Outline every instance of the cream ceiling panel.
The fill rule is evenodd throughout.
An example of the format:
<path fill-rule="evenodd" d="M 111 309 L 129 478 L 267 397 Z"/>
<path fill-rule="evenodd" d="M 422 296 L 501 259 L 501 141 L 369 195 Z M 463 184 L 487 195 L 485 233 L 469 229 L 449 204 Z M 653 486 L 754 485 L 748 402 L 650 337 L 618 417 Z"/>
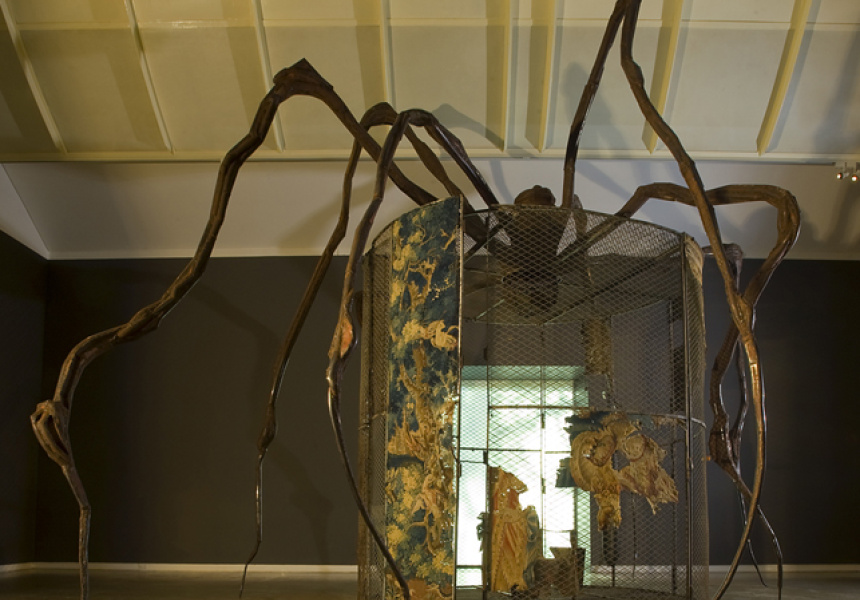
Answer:
<path fill-rule="evenodd" d="M 217 160 L 245 131 L 274 73 L 306 57 L 336 89 L 357 116 L 377 101 L 388 100 L 397 109 L 420 107 L 433 111 L 474 156 L 562 156 L 570 124 L 614 2 L 607 0 L 29 0 L 0 0 L 5 27 L 0 27 L 0 156 L 5 160 Z M 634 52 L 653 98 L 697 157 L 790 160 L 852 160 L 856 158 L 857 76 L 860 0 L 642 0 Z M 642 117 L 618 64 L 619 35 L 583 133 L 582 156 L 644 156 L 654 148 L 655 138 Z M 353 140 L 318 100 L 291 99 L 282 110 L 259 157 L 267 159 L 343 158 Z"/>
<path fill-rule="evenodd" d="M 366 108 L 384 99 L 379 27 L 370 26 L 349 26 L 329 27 L 314 25 L 290 26 L 283 22 L 265 21 L 270 63 L 274 72 L 289 66 L 305 57 L 334 88 L 358 120 Z M 352 147 L 353 138 L 322 102 L 307 98 L 292 98 L 279 109 L 279 118 L 283 128 L 286 152 L 317 151 L 347 151 Z"/>
<path fill-rule="evenodd" d="M 492 3 L 485 0 L 437 0 L 431 3 L 424 0 L 389 0 L 390 8 L 390 16 L 391 20 L 418 19 L 449 19 L 453 20 L 476 19 L 482 20 L 486 18 L 488 9 Z"/>
<path fill-rule="evenodd" d="M 140 58 L 131 33 L 128 29 L 103 29 L 61 30 L 27 29 L 21 31 L 23 43 L 66 148 L 71 152 L 98 152 L 144 150 L 161 150 L 165 147 L 141 69 Z"/>
<path fill-rule="evenodd" d="M 504 133 L 501 125 L 504 92 L 503 88 L 505 64 L 503 28 L 489 25 L 482 21 L 453 22 L 442 24 L 424 25 L 411 20 L 408 25 L 392 23 L 392 50 L 394 70 L 394 96 L 396 109 L 421 108 L 430 111 L 469 148 L 490 149 L 501 146 Z"/>
<path fill-rule="evenodd" d="M 259 0 L 263 15 L 266 20 L 282 20 L 286 21 L 313 20 L 354 20 L 378 13 L 381 0 Z"/>
<path fill-rule="evenodd" d="M 0 154 L 17 194 L 13 214 L 28 216 L 54 258 L 189 255 L 208 212 L 218 159 L 242 137 L 274 73 L 306 57 L 334 87 L 357 117 L 377 101 L 388 100 L 398 109 L 427 108 L 458 136 L 504 202 L 536 183 L 561 191 L 561 164 L 570 124 L 614 2 L 601 0 L 0 0 Z M 833 161 L 860 161 L 860 0 L 643 0 L 634 51 L 655 100 L 665 99 L 665 115 L 700 165 L 707 187 L 730 183 L 771 183 L 795 190 L 805 212 L 803 233 L 796 257 L 857 258 L 860 234 L 855 185 L 833 178 Z M 258 161 L 244 167 L 218 254 L 315 254 L 324 243 L 338 206 L 343 162 L 307 160 L 345 158 L 353 139 L 319 100 L 294 98 L 283 106 Z M 653 140 L 618 63 L 618 37 L 584 130 L 576 188 L 589 208 L 613 211 L 641 184 L 656 180 L 681 181 L 674 161 L 586 160 L 590 157 L 645 157 Z M 748 207 L 725 212 L 724 232 L 756 256 L 766 251 L 766 234 L 772 231 L 772 210 Z M 641 215 L 685 230 L 699 221 L 694 211 L 659 203 L 648 205 Z M 353 218 L 367 205 L 375 166 L 366 160 L 359 169 Z M 410 205 L 397 194 L 388 198 L 377 221 L 382 225 Z M 428 178 L 417 161 L 402 161 L 402 167 L 425 185 Z M 503 154 L 542 157 L 535 161 L 495 160 Z M 746 164 L 706 161 L 714 158 L 746 160 Z M 655 156 L 667 159 L 668 151 L 658 146 Z M 33 163 L 40 160 L 95 162 Z M 767 162 L 792 162 L 777 168 Z"/>
<path fill-rule="evenodd" d="M 860 26 L 816 25 L 807 31 L 808 43 L 801 53 L 798 63 L 798 74 L 791 99 L 786 105 L 780 122 L 774 136 L 773 149 L 778 152 L 859 155 L 860 151 L 860 70 Z"/>
<path fill-rule="evenodd" d="M 140 33 L 155 91 L 173 148 L 177 151 L 203 151 L 230 148 L 247 132 L 261 98 L 265 95 L 269 82 L 260 62 L 256 33 L 253 27 L 198 27 L 187 30 L 178 30 L 172 27 L 157 27 L 141 26 Z M 274 151 L 276 143 L 270 138 L 265 146 Z"/>
<path fill-rule="evenodd" d="M 832 24 L 860 24 L 860 3 L 855 0 L 819 0 L 814 6 L 810 21 L 816 23 L 823 24 L 827 23 Z"/>
<path fill-rule="evenodd" d="M 343 162 L 306 162 L 279 165 L 286 168 L 273 169 L 271 163 L 251 163 L 237 182 L 231 207 L 232 220 L 225 223 L 217 251 L 236 255 L 236 249 L 244 249 L 246 254 L 282 254 L 319 255 L 336 223 L 340 209 Z M 354 180 L 354 189 L 347 232 L 338 249 L 338 254 L 347 254 L 351 246 L 353 233 L 371 199 L 376 165 L 366 160 L 359 164 Z M 393 185 L 389 184 L 384 201 L 374 221 L 370 239 L 374 238 L 388 223 L 415 206 Z M 408 177 L 417 177 L 419 184 L 425 184 L 427 177 L 415 162 L 404 163 L 404 170 Z M 248 244 L 248 230 L 256 233 L 252 245 Z M 270 194 L 272 188 L 279 190 L 277 195 Z"/>
<path fill-rule="evenodd" d="M 133 6 L 137 20 L 142 24 L 147 23 L 176 23 L 200 21 L 230 21 L 248 24 L 253 22 L 252 8 L 254 3 L 247 0 L 220 0 L 216 2 L 209 0 L 184 0 L 180 1 L 150 0 L 130 0 Z"/>
<path fill-rule="evenodd" d="M 617 44 L 610 52 L 598 92 L 590 109 L 580 145 L 581 149 L 602 150 L 643 150 L 642 135 L 644 120 L 620 65 L 620 50 Z M 551 119 L 550 148 L 566 148 L 571 123 L 575 114 L 582 91 L 588 79 L 604 30 L 599 21 L 579 22 L 566 22 L 562 26 L 555 78 L 556 86 L 550 99 Z M 653 74 L 654 60 L 660 26 L 653 22 L 643 22 L 636 33 L 634 55 L 644 74 L 647 86 Z"/>
<path fill-rule="evenodd" d="M 0 153 L 55 153 L 56 148 L 46 127 L 17 55 L 16 51 L 7 31 L 4 17 L 0 13 L 0 80 Z"/>
<path fill-rule="evenodd" d="M 787 24 L 747 24 L 699 23 L 685 25 L 682 37 L 682 59 L 679 64 L 667 120 L 690 152 L 755 152 L 757 135 L 771 95 L 786 37 Z"/>
<path fill-rule="evenodd" d="M 614 9 L 614 2 L 603 0 L 562 0 L 560 17 L 568 19 L 595 20 L 606 22 Z M 639 21 L 660 20 L 664 0 L 643 0 L 639 12 Z"/>
<path fill-rule="evenodd" d="M 15 18 L 16 22 L 22 25 L 26 24 L 51 23 L 104 23 L 128 24 L 128 17 L 124 2 L 113 0 L 6 0 Z"/>
<path fill-rule="evenodd" d="M 771 23 L 786 23 L 790 21 L 794 3 L 790 0 L 720 0 L 716 3 L 712 0 L 688 0 L 689 10 L 689 19 L 694 21 L 748 22 Z"/>

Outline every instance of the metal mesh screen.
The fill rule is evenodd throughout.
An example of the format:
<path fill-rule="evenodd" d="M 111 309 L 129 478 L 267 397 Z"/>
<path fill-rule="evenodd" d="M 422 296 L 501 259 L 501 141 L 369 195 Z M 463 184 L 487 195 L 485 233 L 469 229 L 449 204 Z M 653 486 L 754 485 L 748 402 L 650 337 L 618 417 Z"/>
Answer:
<path fill-rule="evenodd" d="M 702 252 L 692 239 L 685 238 L 684 304 L 687 394 L 689 399 L 690 422 L 697 425 L 690 428 L 691 434 L 689 440 L 691 466 L 690 473 L 690 505 L 695 508 L 690 515 L 690 543 L 691 569 L 690 582 L 693 598 L 704 600 L 710 597 L 708 591 L 709 541 L 708 525 L 706 467 L 703 461 L 707 455 L 708 435 L 704 425 L 705 361 L 706 348 L 705 343 L 704 303 L 702 287 Z"/>
<path fill-rule="evenodd" d="M 375 241 L 364 262 L 362 360 L 362 388 L 360 412 L 359 451 L 359 488 L 378 531 L 385 531 L 385 500 L 386 428 L 388 409 L 388 360 L 390 341 L 388 321 L 391 271 L 391 231 L 387 228 Z M 383 557 L 362 520 L 359 525 L 358 551 L 359 571 L 359 598 L 380 599 L 385 595 L 386 565 Z"/>
<path fill-rule="evenodd" d="M 459 238 L 461 280 L 457 350 L 461 368 L 453 441 L 457 459 L 455 492 L 441 512 L 455 516 L 453 589 L 457 598 L 706 598 L 708 558 L 704 468 L 706 445 L 702 405 L 704 353 L 700 250 L 685 236 L 654 225 L 585 211 L 538 207 L 506 206 L 465 215 Z M 363 421 L 361 438 L 362 490 L 381 531 L 386 531 L 387 503 L 415 501 L 386 494 L 386 418 L 390 418 L 389 380 L 399 367 L 390 336 L 392 285 L 392 250 L 400 244 L 397 226 L 378 238 L 366 264 Z M 360 539 L 360 597 L 366 598 L 396 597 L 379 553 L 364 532 Z M 417 583 L 412 595 L 420 600 L 446 590 Z M 427 512 L 417 511 L 415 519 L 431 522 Z M 430 332 L 429 320 L 413 330 Z"/>
<path fill-rule="evenodd" d="M 704 496 L 704 426 L 701 420 L 701 342 L 687 343 L 689 337 L 703 334 L 700 315 L 700 297 L 683 235 L 653 225 L 584 211 L 516 206 L 482 212 L 466 217 L 471 240 L 464 244 L 462 433 L 470 422 L 485 435 L 461 435 L 461 453 L 477 460 L 462 471 L 461 494 L 481 478 L 484 511 L 471 519 L 461 507 L 459 544 L 474 548 L 469 539 L 480 528 L 480 580 L 475 573 L 475 554 L 458 553 L 458 592 L 491 598 L 522 595 L 535 598 L 698 598 L 707 595 L 707 550 Z"/>

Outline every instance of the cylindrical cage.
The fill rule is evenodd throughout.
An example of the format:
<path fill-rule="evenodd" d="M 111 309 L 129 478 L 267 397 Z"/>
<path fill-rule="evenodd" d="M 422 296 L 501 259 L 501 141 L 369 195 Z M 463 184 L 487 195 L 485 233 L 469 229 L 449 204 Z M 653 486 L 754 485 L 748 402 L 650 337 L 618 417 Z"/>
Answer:
<path fill-rule="evenodd" d="M 364 499 L 415 600 L 458 598 L 707 598 L 708 545 L 705 471 L 706 435 L 703 417 L 704 330 L 701 285 L 701 251 L 689 237 L 652 224 L 585 211 L 553 207 L 505 206 L 464 214 L 461 201 L 452 198 L 416 209 L 394 222 L 377 238 L 365 261 L 362 410 L 360 445 L 360 487 Z M 400 588 L 364 526 L 359 538 L 360 598 L 370 600 L 401 597 Z"/>

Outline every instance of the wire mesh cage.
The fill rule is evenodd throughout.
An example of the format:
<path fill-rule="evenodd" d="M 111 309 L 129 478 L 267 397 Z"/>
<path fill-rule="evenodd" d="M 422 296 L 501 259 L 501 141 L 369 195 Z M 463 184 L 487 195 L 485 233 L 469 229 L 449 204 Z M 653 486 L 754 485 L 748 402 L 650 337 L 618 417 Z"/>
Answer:
<path fill-rule="evenodd" d="M 361 490 L 370 512 L 414 598 L 706 598 L 708 565 L 705 478 L 706 437 L 703 416 L 704 331 L 701 286 L 701 251 L 687 236 L 647 223 L 591 212 L 554 207 L 506 206 L 465 214 L 456 198 L 414 210 L 391 225 L 377 238 L 365 264 L 365 281 L 361 461 Z M 364 526 L 360 536 L 360 593 L 362 598 L 399 598 L 401 591 Z"/>

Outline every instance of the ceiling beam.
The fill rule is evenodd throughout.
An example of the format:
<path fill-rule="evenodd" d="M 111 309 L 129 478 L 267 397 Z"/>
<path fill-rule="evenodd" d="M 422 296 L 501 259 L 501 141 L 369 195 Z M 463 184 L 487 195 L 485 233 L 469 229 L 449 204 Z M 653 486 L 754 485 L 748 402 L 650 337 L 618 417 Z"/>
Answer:
<path fill-rule="evenodd" d="M 766 153 L 771 141 L 776 125 L 784 104 L 788 88 L 795 70 L 796 65 L 809 17 L 812 0 L 795 0 L 790 24 L 786 36 L 786 40 L 772 91 L 762 122 L 761 128 L 757 138 L 757 150 L 759 155 Z"/>
<path fill-rule="evenodd" d="M 153 83 L 151 73 L 143 46 L 135 10 L 131 0 L 124 0 L 125 8 L 135 48 L 137 52 L 140 70 L 144 81 L 155 118 L 164 146 L 170 153 L 174 153 L 174 147 L 172 143 L 160 104 Z"/>
<path fill-rule="evenodd" d="M 269 55 L 267 38 L 262 7 L 260 0 L 253 0 L 252 7 L 259 60 L 263 79 L 263 89 L 269 90 L 272 87 L 274 76 Z M 283 151 L 286 145 L 283 130 L 280 119 L 274 119 L 271 126 L 277 150 Z"/>
<path fill-rule="evenodd" d="M 391 14 L 390 4 L 389 0 L 379 0 L 379 21 L 381 44 L 381 63 L 382 71 L 384 100 L 393 106 L 397 106 L 395 97 L 394 76 L 394 67 L 392 47 Z"/>
<path fill-rule="evenodd" d="M 554 85 L 556 61 L 556 41 L 561 0 L 534 0 L 532 4 L 532 18 L 533 26 L 546 26 L 547 30 L 543 70 L 541 100 L 540 107 L 538 139 L 534 142 L 539 153 L 546 151 L 551 122 L 550 107 Z"/>
<path fill-rule="evenodd" d="M 682 10 L 684 0 L 664 0 L 662 15 L 662 23 L 658 39 L 650 96 L 652 102 L 660 114 L 664 114 L 678 47 Z M 659 140 L 658 136 L 651 126 L 645 122 L 642 139 L 649 153 L 653 153 Z"/>
<path fill-rule="evenodd" d="M 499 138 L 496 145 L 503 152 L 507 150 L 510 135 L 509 126 L 512 120 L 510 99 L 513 92 L 511 88 L 513 79 L 512 74 L 513 64 L 512 31 L 512 19 L 511 0 L 496 4 L 490 3 L 488 11 L 488 37 L 495 26 L 502 28 L 502 42 L 503 46 L 500 58 L 501 64 L 501 77 L 499 98 L 498 131 Z M 487 89 L 488 103 L 492 101 L 493 90 Z"/>
<path fill-rule="evenodd" d="M 67 150 L 61 134 L 37 78 L 30 59 L 23 44 L 19 29 L 6 0 L 0 0 L 0 10 L 4 19 L 18 59 L 41 117 L 56 149 L 63 154 L 67 154 Z"/>

